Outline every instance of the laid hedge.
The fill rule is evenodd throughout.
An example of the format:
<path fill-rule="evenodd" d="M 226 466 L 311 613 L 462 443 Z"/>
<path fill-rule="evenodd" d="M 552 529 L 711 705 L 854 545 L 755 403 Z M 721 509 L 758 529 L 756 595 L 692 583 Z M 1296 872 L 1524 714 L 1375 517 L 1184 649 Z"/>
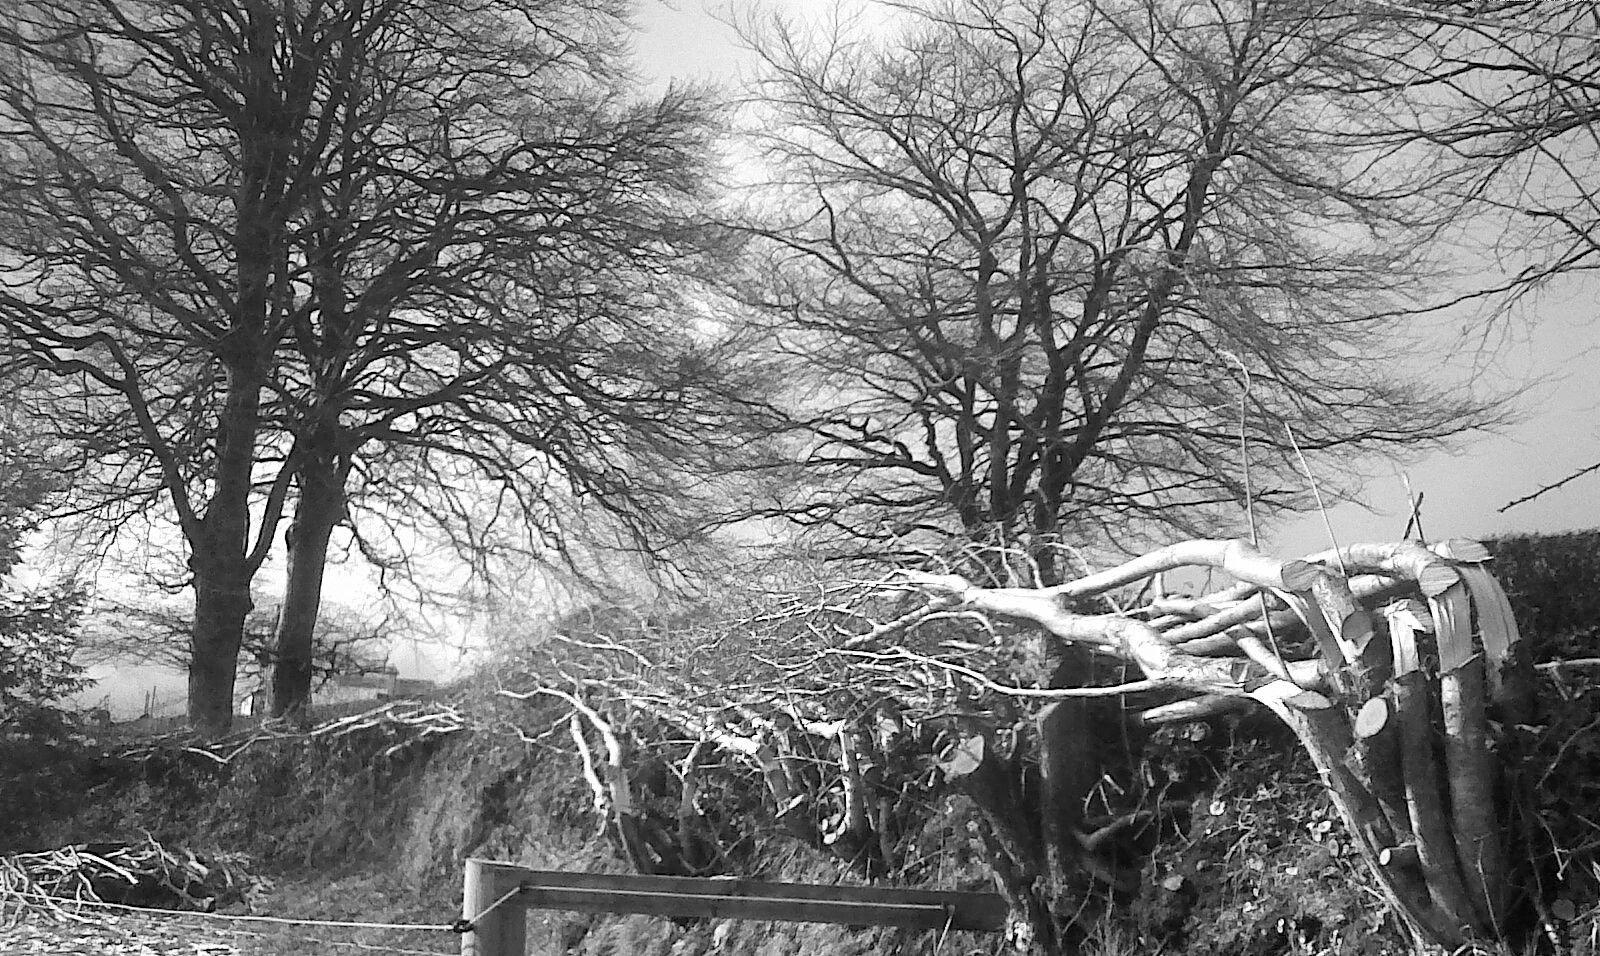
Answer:
<path fill-rule="evenodd" d="M 1505 536 L 1484 542 L 1496 558 L 1492 570 L 1506 590 L 1524 635 L 1531 640 L 1536 660 L 1576 652 L 1593 651 L 1600 640 L 1600 529 L 1556 534 L 1536 534 Z"/>

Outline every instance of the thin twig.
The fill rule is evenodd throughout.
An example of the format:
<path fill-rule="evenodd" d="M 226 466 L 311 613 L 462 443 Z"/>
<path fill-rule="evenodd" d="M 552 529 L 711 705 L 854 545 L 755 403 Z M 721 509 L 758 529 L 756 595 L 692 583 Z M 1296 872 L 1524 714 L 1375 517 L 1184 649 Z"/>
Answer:
<path fill-rule="evenodd" d="M 1290 426 L 1286 421 L 1284 428 L 1308 481 L 1326 530 L 1342 575 L 1348 579 L 1348 573 L 1345 567 L 1340 547 L 1329 517 L 1328 510 L 1323 500 L 1317 483 L 1306 458 Z"/>
<path fill-rule="evenodd" d="M 1600 470 L 1600 461 L 1579 470 L 1552 484 L 1544 486 L 1529 494 L 1511 501 L 1498 509 L 1498 513 L 1503 513 L 1511 508 L 1531 501 L 1548 492 L 1556 490 L 1581 477 Z"/>

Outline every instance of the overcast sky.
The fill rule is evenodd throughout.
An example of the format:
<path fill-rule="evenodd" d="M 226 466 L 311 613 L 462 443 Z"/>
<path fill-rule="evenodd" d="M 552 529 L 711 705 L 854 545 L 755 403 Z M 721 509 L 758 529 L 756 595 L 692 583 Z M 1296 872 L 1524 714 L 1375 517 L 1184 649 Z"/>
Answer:
<path fill-rule="evenodd" d="M 1524 419 L 1499 433 L 1460 442 L 1454 453 L 1430 454 L 1403 468 L 1413 491 L 1422 494 L 1423 529 L 1430 539 L 1489 536 L 1515 532 L 1576 530 L 1600 526 L 1600 472 L 1501 513 L 1504 505 L 1600 460 L 1600 315 L 1600 280 L 1570 279 L 1522 305 L 1491 341 L 1483 342 L 1469 315 L 1454 324 L 1441 322 L 1439 353 L 1454 352 L 1457 371 L 1481 363 L 1481 381 L 1490 388 L 1528 388 L 1516 407 Z M 672 78 L 733 83 L 751 71 L 751 59 L 724 21 L 731 8 L 741 17 L 774 13 L 811 20 L 827 15 L 827 0 L 739 0 L 736 5 L 698 0 L 642 0 L 635 59 L 642 73 L 660 83 Z M 1330 515 L 1339 542 L 1398 540 L 1405 529 L 1409 509 L 1402 472 L 1379 463 L 1367 469 L 1376 476 L 1367 484 L 1362 504 L 1337 507 Z M 1272 532 L 1269 550 L 1286 555 L 1321 550 L 1328 540 L 1321 517 L 1286 523 Z M 1488 360 L 1477 346 L 1489 347 Z M 855 0 L 858 9 L 870 4 Z"/>

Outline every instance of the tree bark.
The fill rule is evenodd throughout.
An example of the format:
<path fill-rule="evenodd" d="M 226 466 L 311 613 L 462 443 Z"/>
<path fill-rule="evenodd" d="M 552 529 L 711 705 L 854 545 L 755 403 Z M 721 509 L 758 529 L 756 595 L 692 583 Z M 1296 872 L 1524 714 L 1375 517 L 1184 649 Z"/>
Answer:
<path fill-rule="evenodd" d="M 1458 861 L 1480 925 L 1499 933 L 1505 914 L 1505 855 L 1497 801 L 1498 769 L 1488 747 L 1489 734 L 1484 711 L 1485 694 L 1482 656 L 1477 655 L 1441 675 L 1440 685 L 1451 814 Z"/>
<path fill-rule="evenodd" d="M 207 737 L 221 736 L 231 730 L 238 657 L 246 617 L 251 607 L 248 573 L 241 573 L 239 557 L 197 548 L 195 552 L 195 614 L 191 635 L 191 659 L 188 676 L 187 716 L 192 729 Z M 210 560 L 213 553 L 219 560 Z"/>
<path fill-rule="evenodd" d="M 195 593 L 195 615 L 191 633 L 191 659 L 188 683 L 188 716 L 191 727 L 205 736 L 219 736 L 231 730 L 238 655 L 247 614 L 251 608 L 250 584 L 255 568 L 249 552 L 251 489 L 262 380 L 251 343 L 236 345 L 239 353 L 228 367 L 228 391 L 218 420 L 215 489 L 199 529 L 198 540 L 192 540 L 190 565 Z"/>
<path fill-rule="evenodd" d="M 1013 942 L 1018 950 L 1039 956 L 1059 956 L 1071 945 L 1063 939 L 1044 892 L 1048 890 L 1047 865 L 1040 830 L 1031 821 L 1020 796 L 1014 767 L 1001 758 L 993 745 L 993 733 L 973 725 L 956 729 L 964 759 L 940 762 L 946 778 L 970 798 L 982 816 L 982 832 L 999 888 L 1011 907 L 1017 924 L 1012 927 Z"/>
<path fill-rule="evenodd" d="M 1085 799 L 1100 776 L 1100 765 L 1090 725 L 1090 701 L 1082 698 L 1070 698 L 1047 703 L 1036 719 L 1039 753 L 1041 831 L 1044 841 L 1050 881 L 1055 892 L 1059 892 L 1081 863 L 1080 827 Z M 1094 660 L 1087 648 L 1076 645 L 1065 645 L 1045 635 L 1044 640 L 1057 647 L 1051 655 L 1053 666 L 1047 685 L 1051 688 L 1080 687 L 1089 684 Z"/>
<path fill-rule="evenodd" d="M 1370 700 L 1360 709 L 1354 722 L 1354 745 L 1351 752 L 1365 784 L 1370 788 L 1398 844 L 1409 843 L 1413 838 L 1409 811 L 1403 779 L 1398 725 L 1392 717 L 1390 702 L 1381 696 Z"/>
<path fill-rule="evenodd" d="M 231 728 L 238 653 L 251 600 L 248 588 L 261 559 L 250 548 L 251 505 L 262 392 L 277 342 L 271 330 L 274 279 L 279 275 L 288 202 L 286 198 L 287 154 L 293 143 L 294 113 L 285 101 L 274 59 L 281 19 L 266 5 L 251 4 L 237 64 L 242 102 L 233 122 L 240 171 L 233 212 L 234 299 L 230 304 L 227 333 L 215 344 L 215 354 L 226 374 L 226 392 L 216 425 L 213 493 L 200 527 L 200 541 L 191 541 L 196 606 L 189 685 L 189 716 L 192 727 L 205 735 L 221 735 Z"/>
<path fill-rule="evenodd" d="M 334 529 L 343 520 L 345 512 L 344 480 L 347 468 L 328 451 L 318 448 L 298 470 L 299 493 L 294 517 L 286 535 L 288 575 L 275 639 L 271 715 L 302 722 L 308 715 L 314 672 L 315 634 L 320 608 L 329 543 Z"/>
<path fill-rule="evenodd" d="M 1435 905 L 1454 922 L 1450 929 L 1459 933 L 1461 928 L 1471 928 L 1473 913 L 1461 876 L 1449 814 L 1443 795 L 1444 764 L 1433 737 L 1430 693 L 1426 676 L 1418 671 L 1396 676 L 1392 685 L 1394 711 L 1400 729 L 1403 770 L 1413 833 L 1416 838 L 1420 864 Z"/>

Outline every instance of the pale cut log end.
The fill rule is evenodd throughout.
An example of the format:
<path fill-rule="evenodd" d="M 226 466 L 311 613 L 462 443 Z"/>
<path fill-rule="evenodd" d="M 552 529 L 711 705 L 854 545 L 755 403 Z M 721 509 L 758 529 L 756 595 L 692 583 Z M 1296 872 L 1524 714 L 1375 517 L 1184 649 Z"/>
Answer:
<path fill-rule="evenodd" d="M 1374 625 L 1370 616 L 1365 610 L 1358 607 L 1356 611 L 1345 617 L 1340 626 L 1341 640 L 1356 650 L 1358 654 L 1363 653 L 1371 642 L 1375 633 Z"/>
<path fill-rule="evenodd" d="M 1404 844 L 1381 849 L 1378 854 L 1378 860 L 1380 865 L 1386 868 L 1414 868 L 1420 863 L 1417 848 L 1412 844 Z"/>
<path fill-rule="evenodd" d="M 1444 593 L 1460 581 L 1460 575 L 1452 568 L 1441 562 L 1433 562 L 1424 566 L 1418 575 L 1418 587 L 1427 598 L 1434 598 Z"/>
<path fill-rule="evenodd" d="M 1288 698 L 1285 702 L 1288 706 L 1304 711 L 1318 711 L 1330 709 L 1334 706 L 1333 702 L 1327 697 L 1315 691 L 1303 691 Z"/>
<path fill-rule="evenodd" d="M 1463 538 L 1454 538 L 1433 544 L 1431 549 L 1442 557 L 1466 563 L 1481 563 L 1491 560 L 1492 556 L 1486 547 L 1478 540 Z"/>
<path fill-rule="evenodd" d="M 1320 576 L 1328 572 L 1316 565 L 1306 561 L 1297 559 L 1283 562 L 1279 573 L 1285 590 L 1299 592 L 1309 590 Z"/>
<path fill-rule="evenodd" d="M 983 762 L 987 748 L 985 738 L 975 734 L 961 737 L 953 741 L 935 757 L 938 765 L 946 780 L 953 780 L 968 776 L 976 771 Z"/>
<path fill-rule="evenodd" d="M 1388 724 L 1390 712 L 1388 703 L 1383 697 L 1375 697 L 1365 702 L 1357 714 L 1354 724 L 1354 734 L 1359 739 L 1368 739 L 1381 733 Z"/>

